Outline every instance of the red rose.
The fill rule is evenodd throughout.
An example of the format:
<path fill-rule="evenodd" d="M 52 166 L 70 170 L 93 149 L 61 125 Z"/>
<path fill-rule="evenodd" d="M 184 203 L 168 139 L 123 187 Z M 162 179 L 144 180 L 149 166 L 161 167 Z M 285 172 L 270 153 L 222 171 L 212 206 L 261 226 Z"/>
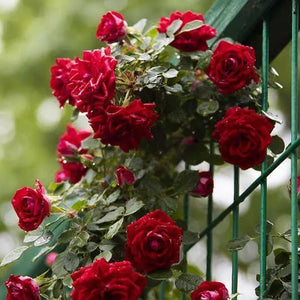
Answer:
<path fill-rule="evenodd" d="M 161 210 L 157 210 L 147 214 L 135 222 L 127 226 L 127 242 L 125 246 L 126 248 L 126 259 L 132 262 L 133 266 L 138 270 L 142 272 L 149 273 L 158 270 L 165 269 L 169 269 L 171 265 L 179 261 L 180 248 L 183 232 L 181 228 L 176 225 L 174 220 Z"/>
<path fill-rule="evenodd" d="M 70 182 L 74 184 L 80 181 L 82 177 L 86 174 L 87 170 L 87 168 L 82 164 L 78 162 L 75 162 L 69 163 L 63 160 L 59 162 L 61 166 L 61 170 L 56 173 L 55 178 L 56 183 L 60 183 L 60 182 L 69 180 Z"/>
<path fill-rule="evenodd" d="M 147 285 L 147 281 L 144 276 L 134 271 L 130 262 L 126 261 L 111 263 L 107 263 L 104 258 L 96 260 L 92 265 L 82 268 L 72 274 L 73 284 L 74 289 L 70 296 L 74 300 L 92 300 L 96 299 L 103 300 L 113 299 L 124 300 L 137 300 Z"/>
<path fill-rule="evenodd" d="M 111 11 L 104 15 L 103 15 L 97 29 L 96 35 L 99 40 L 103 42 L 105 41 L 109 43 L 112 43 L 117 42 L 125 38 L 126 32 L 127 24 L 124 20 L 123 16 L 117 12 Z"/>
<path fill-rule="evenodd" d="M 12 199 L 12 205 L 16 213 L 19 218 L 19 222 L 18 224 L 20 228 L 26 231 L 31 231 L 36 229 L 42 222 L 45 217 L 50 215 L 50 202 L 46 195 L 46 191 L 41 183 L 37 179 L 36 182 L 37 188 L 33 189 L 28 187 L 24 187 L 16 191 L 16 192 Z"/>
<path fill-rule="evenodd" d="M 124 167 L 123 166 L 119 166 L 116 171 L 116 177 L 118 186 L 122 186 L 126 183 L 130 185 L 134 184 L 135 183 L 135 179 L 134 175 L 131 171 Z"/>
<path fill-rule="evenodd" d="M 83 59 L 77 58 L 70 72 L 70 82 L 68 87 L 71 91 L 71 95 L 75 100 L 77 108 L 82 112 L 86 112 L 91 104 L 99 102 L 104 107 L 110 104 L 115 95 L 115 75 L 114 70 L 116 66 L 117 62 L 110 54 L 110 48 L 105 48 L 107 49 L 88 51 L 83 51 Z"/>
<path fill-rule="evenodd" d="M 53 252 L 49 252 L 51 253 L 48 253 L 45 260 L 45 264 L 50 267 L 53 265 L 58 254 L 59 253 Z"/>
<path fill-rule="evenodd" d="M 213 179 L 211 176 L 210 172 L 199 172 L 199 180 L 198 184 L 196 188 L 190 192 L 191 195 L 195 197 L 206 197 L 212 194 L 213 193 L 214 183 Z"/>
<path fill-rule="evenodd" d="M 198 287 L 191 295 L 191 300 L 199 300 L 203 299 L 218 300 L 225 300 L 229 299 L 229 295 L 228 291 L 223 283 L 219 282 L 211 281 L 203 281 Z"/>
<path fill-rule="evenodd" d="M 70 105 L 74 105 L 75 103 L 68 86 L 69 82 L 69 75 L 71 68 L 74 64 L 74 61 L 71 60 L 67 58 L 60 58 L 56 59 L 56 65 L 52 66 L 51 69 L 51 75 L 50 86 L 52 90 L 52 94 L 56 97 L 60 104 L 60 108 L 64 106 L 67 100 L 69 100 Z"/>
<path fill-rule="evenodd" d="M 19 276 L 11 275 L 5 283 L 5 285 L 8 291 L 6 300 L 38 300 L 40 299 L 39 294 L 39 288 L 38 286 L 32 278 L 25 276 Z"/>
<path fill-rule="evenodd" d="M 84 153 L 87 152 L 82 149 L 80 149 L 81 147 L 81 142 L 85 139 L 91 135 L 91 132 L 87 130 L 82 130 L 76 131 L 76 128 L 68 124 L 67 126 L 67 130 L 60 138 L 59 143 L 57 149 L 59 155 L 66 156 L 72 156 L 76 154 L 76 152 Z"/>
<path fill-rule="evenodd" d="M 168 28 L 175 20 L 179 19 L 183 22 L 181 26 L 175 33 L 175 39 L 170 45 L 180 50 L 188 52 L 195 51 L 206 51 L 208 48 L 206 41 L 216 36 L 216 30 L 212 27 L 205 24 L 198 28 L 190 31 L 183 32 L 177 35 L 183 27 L 188 23 L 193 21 L 198 20 L 204 23 L 203 15 L 188 11 L 184 13 L 177 11 L 172 13 L 169 18 L 164 17 L 160 19 L 159 27 L 157 28 L 160 33 L 167 33 Z"/>
<path fill-rule="evenodd" d="M 238 166 L 244 170 L 259 164 L 266 158 L 266 149 L 271 142 L 272 138 L 270 134 L 274 127 L 274 125 L 265 117 L 258 114 L 253 110 L 249 109 L 245 109 L 238 107 L 234 107 L 227 110 L 224 118 L 215 125 L 215 129 L 212 135 L 219 143 L 220 152 L 223 160 L 227 162 Z"/>
<path fill-rule="evenodd" d="M 235 92 L 239 90 L 245 86 L 251 83 L 252 79 L 256 83 L 258 84 L 259 78 L 254 69 L 255 59 L 255 50 L 251 47 L 245 46 L 237 44 L 232 44 L 225 41 L 221 41 L 218 45 L 214 51 L 211 61 L 208 67 L 205 71 L 210 79 L 214 82 L 216 86 L 218 91 L 222 94 L 230 94 Z"/>
<path fill-rule="evenodd" d="M 157 119 L 158 115 L 152 111 L 156 105 L 152 103 L 144 103 L 139 99 L 134 101 L 125 107 L 115 106 L 117 105 L 111 105 L 105 110 L 100 106 L 94 106 L 92 110 L 89 111 L 88 115 L 89 121 L 95 133 L 94 138 L 101 138 L 101 142 L 105 144 L 118 145 L 125 153 L 132 149 L 138 149 L 141 139 L 145 138 L 149 140 L 153 139 L 150 129 Z"/>

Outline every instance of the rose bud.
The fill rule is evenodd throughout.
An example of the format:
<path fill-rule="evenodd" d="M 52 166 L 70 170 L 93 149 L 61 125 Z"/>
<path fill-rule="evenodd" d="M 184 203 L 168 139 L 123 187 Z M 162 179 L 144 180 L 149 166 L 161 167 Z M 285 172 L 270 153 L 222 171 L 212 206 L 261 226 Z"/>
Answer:
<path fill-rule="evenodd" d="M 135 179 L 134 175 L 131 171 L 124 167 L 120 165 L 117 169 L 116 172 L 116 177 L 118 186 L 122 186 L 126 183 L 130 185 L 134 184 L 135 183 Z"/>
<path fill-rule="evenodd" d="M 180 253 L 180 247 L 183 233 L 182 229 L 176 225 L 174 220 L 161 210 L 157 210 L 147 214 L 141 218 L 127 226 L 126 230 L 127 232 L 127 242 L 125 246 L 126 254 L 125 258 L 130 261 L 135 268 L 141 272 L 150 273 L 154 271 L 165 269 L 169 269 L 171 265 L 179 261 Z"/>
<path fill-rule="evenodd" d="M 255 53 L 254 48 L 237 44 L 232 44 L 222 40 L 215 49 L 208 67 L 205 71 L 212 82 L 214 82 L 219 93 L 224 94 L 231 94 L 247 85 L 251 83 L 252 80 L 258 84 L 259 78 L 254 69 L 255 59 Z"/>
<path fill-rule="evenodd" d="M 106 260 L 102 258 L 97 260 L 91 265 L 82 268 L 72 274 L 73 284 L 74 289 L 70 295 L 73 300 L 92 299 L 119 299 L 138 300 L 143 291 L 147 285 L 146 277 L 136 272 L 132 267 L 131 262 L 125 261 L 110 263 L 106 262 Z"/>
<path fill-rule="evenodd" d="M 229 295 L 228 291 L 223 283 L 219 282 L 211 281 L 203 281 L 198 287 L 191 295 L 191 300 L 200 300 L 204 299 L 217 300 L 225 300 L 229 299 Z"/>
<path fill-rule="evenodd" d="M 24 187 L 16 191 L 16 192 L 12 199 L 12 205 L 16 213 L 19 218 L 19 222 L 18 224 L 20 228 L 26 231 L 31 231 L 37 229 L 42 222 L 45 217 L 50 215 L 50 202 L 46 195 L 46 191 L 42 184 L 37 179 L 36 182 L 37 188 L 33 189 L 28 187 Z"/>
<path fill-rule="evenodd" d="M 199 172 L 199 181 L 196 188 L 190 192 L 191 195 L 195 197 L 206 197 L 212 194 L 213 193 L 214 183 L 213 179 L 211 176 L 210 172 L 206 171 L 207 172 Z"/>
<path fill-rule="evenodd" d="M 35 281 L 31 278 L 26 276 L 19 276 L 11 275 L 5 283 L 5 285 L 8 291 L 6 300 L 38 300 L 40 299 L 39 294 L 39 288 Z"/>
<path fill-rule="evenodd" d="M 99 40 L 103 42 L 105 41 L 109 43 L 112 43 L 117 42 L 123 39 L 126 35 L 127 24 L 122 15 L 116 12 L 112 11 L 111 11 L 104 15 L 103 15 L 97 29 L 96 35 Z"/>
<path fill-rule="evenodd" d="M 59 253 L 53 252 L 51 252 L 47 254 L 45 261 L 46 265 L 48 265 L 50 267 L 52 266 L 58 254 Z"/>

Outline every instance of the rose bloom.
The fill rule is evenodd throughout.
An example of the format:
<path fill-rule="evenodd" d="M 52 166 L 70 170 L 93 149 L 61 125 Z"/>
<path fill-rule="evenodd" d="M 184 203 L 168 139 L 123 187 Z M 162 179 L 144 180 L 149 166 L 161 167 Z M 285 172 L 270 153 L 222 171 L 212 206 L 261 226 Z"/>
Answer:
<path fill-rule="evenodd" d="M 255 59 L 255 52 L 252 47 L 229 43 L 225 41 L 221 41 L 213 52 L 212 58 L 208 67 L 205 71 L 208 76 L 214 83 L 219 93 L 224 94 L 230 94 L 235 92 L 247 85 L 251 83 L 252 80 L 258 84 L 259 78 L 254 69 Z"/>
<path fill-rule="evenodd" d="M 133 172 L 129 170 L 123 166 L 119 165 L 116 171 L 116 177 L 118 186 L 122 186 L 126 183 L 130 185 L 134 184 L 135 182 L 135 178 Z"/>
<path fill-rule="evenodd" d="M 147 214 L 138 220 L 127 226 L 127 242 L 125 246 L 126 248 L 126 259 L 132 262 L 132 265 L 138 270 L 142 272 L 148 273 L 159 270 L 165 269 L 169 269 L 171 265 L 179 261 L 181 240 L 182 241 L 183 230 L 176 225 L 174 220 L 161 210 L 157 210 Z"/>
<path fill-rule="evenodd" d="M 74 300 L 92 300 L 96 299 L 103 300 L 113 299 L 124 300 L 138 300 L 139 296 L 141 295 L 147 284 L 146 278 L 142 275 L 134 271 L 130 262 L 126 261 L 111 263 L 107 263 L 105 259 L 102 258 L 97 260 L 91 265 L 82 268 L 72 274 L 73 284 L 74 289 L 70 296 Z"/>
<path fill-rule="evenodd" d="M 67 58 L 57 58 L 56 61 L 56 65 L 52 66 L 51 69 L 51 73 L 50 86 L 52 90 L 52 94 L 56 97 L 60 104 L 60 107 L 63 107 L 67 101 L 68 99 L 69 103 L 69 104 L 74 105 L 75 103 L 68 86 L 69 82 L 69 75 L 71 68 L 74 64 L 74 61 L 71 60 Z"/>
<path fill-rule="evenodd" d="M 211 176 L 210 172 L 206 171 L 202 171 L 204 172 L 199 172 L 199 181 L 196 188 L 190 192 L 191 195 L 195 197 L 206 197 L 212 194 L 213 193 L 214 183 L 213 179 Z"/>
<path fill-rule="evenodd" d="M 104 107 L 110 104 L 115 95 L 115 74 L 114 72 L 117 62 L 110 54 L 110 47 L 100 50 L 97 49 L 92 51 L 83 51 L 83 59 L 76 58 L 75 63 L 72 67 L 70 73 L 70 82 L 68 87 L 71 91 L 71 95 L 75 100 L 77 108 L 82 112 L 86 112 L 91 104 L 98 102 Z"/>
<path fill-rule="evenodd" d="M 223 283 L 219 282 L 211 281 L 203 281 L 198 287 L 191 295 L 191 300 L 205 300 L 203 299 L 212 300 L 225 300 L 229 299 L 229 295 L 228 291 Z"/>
<path fill-rule="evenodd" d="M 45 217 L 50 215 L 50 202 L 47 196 L 46 191 L 40 181 L 36 180 L 37 189 L 33 189 L 28 187 L 24 187 L 16 191 L 16 192 L 12 199 L 12 205 L 16 213 L 19 218 L 18 224 L 20 228 L 26 231 L 31 231 L 37 229 L 42 222 Z"/>
<path fill-rule="evenodd" d="M 55 260 L 57 256 L 59 254 L 55 252 L 51 252 L 47 254 L 45 261 L 46 265 L 48 265 L 50 267 L 52 266 L 55 261 Z"/>
<path fill-rule="evenodd" d="M 38 300 L 40 299 L 39 294 L 39 288 L 38 286 L 32 278 L 25 276 L 19 276 L 11 275 L 5 283 L 5 285 L 8 291 L 6 300 Z"/>
<path fill-rule="evenodd" d="M 139 99 L 132 101 L 127 107 L 122 107 L 114 105 L 110 105 L 105 111 L 101 106 L 94 106 L 92 110 L 87 114 L 90 123 L 95 133 L 93 138 L 101 138 L 101 142 L 104 144 L 118 145 L 125 153 L 132 149 L 138 149 L 141 139 L 145 138 L 149 140 L 153 140 L 153 135 L 151 134 L 150 129 L 159 116 L 153 112 L 155 105 L 154 103 L 144 103 Z"/>
<path fill-rule="evenodd" d="M 222 159 L 227 162 L 235 165 L 244 170 L 259 164 L 266 158 L 266 149 L 271 142 L 272 138 L 270 134 L 274 127 L 274 126 L 269 119 L 256 113 L 254 110 L 235 107 L 227 110 L 224 118 L 215 125 L 215 129 L 212 135 L 218 142 Z"/>
<path fill-rule="evenodd" d="M 116 12 L 112 11 L 111 11 L 102 16 L 102 17 L 97 30 L 96 35 L 99 40 L 103 42 L 105 41 L 109 43 L 112 43 L 117 42 L 123 39 L 125 39 L 124 38 L 126 34 L 127 24 L 122 15 Z"/>
<path fill-rule="evenodd" d="M 77 131 L 77 129 L 69 124 L 67 126 L 67 130 L 60 138 L 59 143 L 57 147 L 57 151 L 59 155 L 66 156 L 72 156 L 76 154 L 76 152 L 85 153 L 87 152 L 83 149 L 81 149 L 81 142 L 91 135 L 91 132 L 87 130 L 81 130 Z"/>
<path fill-rule="evenodd" d="M 188 23 L 193 21 L 198 20 L 204 23 L 203 15 L 199 14 L 189 11 L 183 13 L 176 11 L 169 16 L 171 17 L 164 17 L 160 19 L 159 27 L 157 28 L 160 33 L 167 33 L 168 28 L 175 20 L 179 19 L 183 22 L 179 29 L 175 33 L 175 38 L 170 45 L 180 50 L 188 52 L 195 51 L 205 51 L 209 48 L 206 41 L 216 36 L 216 32 L 215 28 L 205 24 L 198 28 L 190 31 L 183 32 L 178 34 L 183 27 Z"/>
<path fill-rule="evenodd" d="M 56 173 L 55 178 L 55 182 L 58 183 L 69 180 L 72 184 L 74 184 L 80 181 L 82 177 L 86 174 L 87 170 L 87 168 L 82 164 L 78 162 L 74 162 L 70 163 L 63 160 L 60 160 L 60 162 L 61 170 Z"/>

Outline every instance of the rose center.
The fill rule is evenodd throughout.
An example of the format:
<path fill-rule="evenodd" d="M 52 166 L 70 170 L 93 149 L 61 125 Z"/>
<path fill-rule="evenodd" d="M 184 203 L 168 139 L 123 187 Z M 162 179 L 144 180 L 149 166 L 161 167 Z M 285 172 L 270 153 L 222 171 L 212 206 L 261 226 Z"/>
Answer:
<path fill-rule="evenodd" d="M 148 246 L 149 244 L 149 249 L 152 251 L 157 252 L 161 252 L 164 248 L 164 242 L 158 237 L 159 238 L 155 238 L 150 240 Z"/>
<path fill-rule="evenodd" d="M 234 70 L 237 64 L 237 63 L 236 59 L 231 57 L 232 58 L 228 58 L 224 61 L 223 66 L 226 73 L 228 73 Z"/>

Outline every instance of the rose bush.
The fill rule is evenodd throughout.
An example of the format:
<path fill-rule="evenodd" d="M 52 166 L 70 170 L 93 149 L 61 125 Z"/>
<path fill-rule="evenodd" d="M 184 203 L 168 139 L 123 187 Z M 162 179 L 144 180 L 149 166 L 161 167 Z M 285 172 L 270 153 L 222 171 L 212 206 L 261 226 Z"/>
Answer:
<path fill-rule="evenodd" d="M 147 281 L 144 276 L 134 271 L 129 261 L 125 261 L 112 263 L 108 263 L 103 259 L 99 259 L 92 264 L 86 267 L 80 269 L 71 275 L 74 289 L 70 296 L 74 300 L 79 300 L 83 299 L 90 300 L 98 299 L 101 300 L 112 299 L 137 300 L 147 285 Z"/>
<path fill-rule="evenodd" d="M 11 275 L 5 283 L 5 285 L 8 291 L 6 300 L 38 300 L 40 299 L 39 294 L 39 288 L 38 286 L 32 278 L 25 276 L 21 276 Z"/>
<path fill-rule="evenodd" d="M 46 191 L 41 183 L 37 179 L 36 181 L 37 188 L 33 189 L 28 187 L 24 187 L 16 191 L 16 192 L 11 201 L 14 209 L 19 219 L 19 223 L 18 224 L 20 228 L 26 231 L 31 231 L 37 228 L 41 224 L 45 217 L 50 216 L 50 202 L 47 196 Z"/>
<path fill-rule="evenodd" d="M 215 125 L 215 129 L 212 135 L 218 142 L 221 154 L 223 160 L 239 167 L 244 170 L 257 165 L 265 159 L 266 155 L 266 149 L 273 139 L 270 134 L 274 127 L 270 120 L 263 116 L 259 115 L 253 110 L 240 108 L 239 106 L 234 108 L 229 108 L 226 112 L 225 117 Z"/>
<path fill-rule="evenodd" d="M 179 252 L 183 233 L 181 228 L 175 225 L 175 221 L 170 218 L 167 214 L 160 210 L 155 211 L 147 214 L 135 222 L 127 226 L 126 230 L 127 232 L 126 255 L 126 259 L 130 261 L 137 270 L 148 273 L 156 270 L 167 269 L 173 264 L 179 262 Z"/>

